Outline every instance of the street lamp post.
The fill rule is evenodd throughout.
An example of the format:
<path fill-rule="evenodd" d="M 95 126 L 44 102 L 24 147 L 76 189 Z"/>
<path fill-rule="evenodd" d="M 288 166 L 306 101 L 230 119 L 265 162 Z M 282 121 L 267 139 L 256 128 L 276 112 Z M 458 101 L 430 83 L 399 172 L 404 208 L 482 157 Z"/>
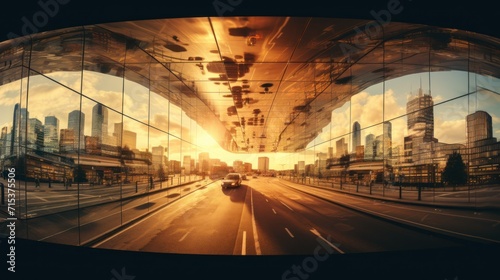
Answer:
<path fill-rule="evenodd" d="M 360 174 L 357 174 L 356 187 L 356 192 L 359 192 L 359 188 Z"/>
<path fill-rule="evenodd" d="M 399 180 L 399 199 L 402 199 L 402 184 L 403 174 L 401 172 L 401 168 L 399 168 L 398 176 Z"/>
<path fill-rule="evenodd" d="M 371 196 L 372 194 L 372 171 L 370 171 L 370 175 L 369 186 L 369 192 Z"/>

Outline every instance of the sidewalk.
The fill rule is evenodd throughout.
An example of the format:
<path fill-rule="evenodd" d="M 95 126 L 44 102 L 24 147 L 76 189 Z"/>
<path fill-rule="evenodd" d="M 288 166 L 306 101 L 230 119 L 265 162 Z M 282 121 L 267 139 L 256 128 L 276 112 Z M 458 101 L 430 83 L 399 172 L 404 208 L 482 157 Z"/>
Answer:
<path fill-rule="evenodd" d="M 385 188 L 380 184 L 375 184 L 371 189 L 371 195 L 369 186 L 360 186 L 345 184 L 341 187 L 339 183 L 323 182 L 312 184 L 306 182 L 303 184 L 283 177 L 284 180 L 303 185 L 331 190 L 342 193 L 392 202 L 437 207 L 446 207 L 467 209 L 478 210 L 476 209 L 500 210 L 500 186 L 496 185 L 478 187 L 474 189 L 465 187 L 457 188 L 454 190 L 450 186 L 445 189 L 440 188 L 432 189 L 422 189 L 419 201 L 417 188 L 402 188 L 400 197 L 399 187 L 395 186 L 386 186 Z"/>

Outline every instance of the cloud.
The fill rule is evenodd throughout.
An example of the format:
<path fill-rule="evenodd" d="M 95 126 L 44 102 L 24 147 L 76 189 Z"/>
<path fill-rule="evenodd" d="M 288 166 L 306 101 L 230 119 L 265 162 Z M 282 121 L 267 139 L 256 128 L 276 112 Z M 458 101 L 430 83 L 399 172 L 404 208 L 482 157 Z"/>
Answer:
<path fill-rule="evenodd" d="M 466 123 L 465 119 L 461 120 L 443 120 L 440 118 L 435 119 L 435 127 L 434 131 L 435 135 L 439 142 L 451 144 L 456 143 L 466 144 Z"/>
<path fill-rule="evenodd" d="M 19 103 L 20 97 L 20 91 L 21 81 L 16 81 L 11 83 L 3 85 L 0 88 L 0 96 L 3 98 L 0 98 L 0 106 L 2 106 L 13 107 L 17 103 Z"/>
<path fill-rule="evenodd" d="M 161 129 L 165 131 L 168 131 L 169 123 L 169 119 L 167 114 L 154 114 L 151 120 L 151 125 L 157 128 Z"/>

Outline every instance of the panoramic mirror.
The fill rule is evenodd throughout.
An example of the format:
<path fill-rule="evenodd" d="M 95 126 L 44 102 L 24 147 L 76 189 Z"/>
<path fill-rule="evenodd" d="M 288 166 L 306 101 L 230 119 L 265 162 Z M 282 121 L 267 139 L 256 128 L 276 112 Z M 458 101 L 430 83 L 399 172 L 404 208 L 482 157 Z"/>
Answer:
<path fill-rule="evenodd" d="M 1 210 L 7 218 L 16 218 L 16 238 L 90 248 L 189 255 L 316 256 L 303 264 L 310 273 L 327 255 L 460 248 L 470 243 L 497 246 L 500 242 L 500 120 L 499 39 L 453 29 L 398 23 L 373 26 L 374 21 L 297 17 L 197 17 L 105 23 L 46 32 L 0 43 L 0 161 L 3 185 Z M 283 277 L 298 277 L 297 271 L 283 270 Z M 9 236 L 9 227 L 1 227 L 3 234 Z M 15 196 L 15 204 L 6 200 Z"/>

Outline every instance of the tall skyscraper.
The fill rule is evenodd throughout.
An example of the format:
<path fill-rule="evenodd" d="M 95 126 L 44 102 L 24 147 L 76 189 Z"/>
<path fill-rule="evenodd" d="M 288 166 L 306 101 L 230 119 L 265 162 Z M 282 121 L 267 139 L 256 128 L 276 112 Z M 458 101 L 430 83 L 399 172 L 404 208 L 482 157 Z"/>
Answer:
<path fill-rule="evenodd" d="M 108 133 L 108 109 L 101 104 L 99 103 L 93 107 L 92 114 L 92 127 L 91 136 L 98 137 L 100 143 L 101 143 L 107 139 Z"/>
<path fill-rule="evenodd" d="M 59 151 L 59 120 L 54 116 L 47 116 L 45 117 L 44 126 L 44 151 L 53 153 Z"/>
<path fill-rule="evenodd" d="M 407 113 L 407 127 L 409 135 L 405 139 L 405 162 L 418 162 L 421 156 L 421 153 L 426 152 L 419 149 L 423 147 L 422 144 L 433 142 L 437 142 L 437 140 L 434 136 L 434 131 L 433 100 L 431 94 L 424 94 L 421 86 L 417 95 L 411 97 L 407 103 L 406 109 Z"/>
<path fill-rule="evenodd" d="M 75 138 L 74 149 L 77 150 L 84 150 L 85 148 L 85 139 L 84 135 L 85 117 L 84 113 L 78 110 L 73 110 L 75 111 L 70 112 L 68 116 L 68 129 L 73 130 L 74 132 Z"/>
<path fill-rule="evenodd" d="M 435 141 L 434 136 L 434 127 L 433 104 L 433 100 L 431 94 L 424 94 L 421 87 L 418 92 L 417 96 L 411 97 L 406 106 L 407 118 L 407 127 L 410 137 L 415 138 L 422 138 L 422 142 L 428 142 Z"/>
<path fill-rule="evenodd" d="M 381 136 L 377 137 L 377 158 L 380 159 L 389 159 L 392 155 L 392 123 L 387 121 L 383 123 L 383 133 Z"/>
<path fill-rule="evenodd" d="M 26 108 L 21 108 L 18 102 L 14 107 L 13 120 L 13 124 L 11 133 L 10 144 L 10 155 L 19 155 L 21 152 L 21 147 L 26 145 L 26 136 L 27 121 L 29 117 L 29 113 Z"/>
<path fill-rule="evenodd" d="M 351 152 L 355 153 L 356 152 L 356 148 L 361 145 L 361 129 L 360 125 L 357 121 L 355 122 L 354 122 L 352 130 L 352 143 Z"/>

